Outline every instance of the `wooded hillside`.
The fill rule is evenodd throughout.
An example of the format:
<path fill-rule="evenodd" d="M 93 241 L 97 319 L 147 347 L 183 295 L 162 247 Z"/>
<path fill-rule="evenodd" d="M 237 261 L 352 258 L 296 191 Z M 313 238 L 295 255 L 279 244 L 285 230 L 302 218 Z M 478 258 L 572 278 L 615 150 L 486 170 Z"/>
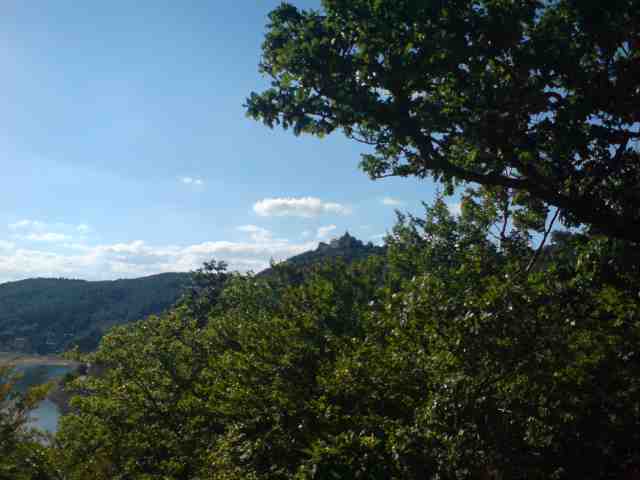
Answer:
<path fill-rule="evenodd" d="M 87 351 L 96 346 L 103 332 L 115 325 L 128 323 L 161 312 L 176 302 L 190 276 L 184 273 L 167 273 L 143 278 L 93 282 L 81 280 L 39 278 L 0 284 L 0 349 L 39 353 L 49 353 L 60 352 L 74 344 Z"/>

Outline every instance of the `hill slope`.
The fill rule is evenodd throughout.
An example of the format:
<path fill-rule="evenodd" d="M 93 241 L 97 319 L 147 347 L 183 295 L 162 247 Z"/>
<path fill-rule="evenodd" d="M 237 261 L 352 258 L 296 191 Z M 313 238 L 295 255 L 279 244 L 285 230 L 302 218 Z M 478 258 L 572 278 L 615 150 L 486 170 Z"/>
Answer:
<path fill-rule="evenodd" d="M 371 255 L 381 254 L 385 251 L 384 247 L 376 246 L 370 243 L 366 244 L 346 232 L 343 236 L 332 240 L 328 243 L 320 242 L 317 248 L 287 259 L 284 264 L 297 269 L 304 270 L 310 266 L 324 262 L 340 259 L 348 263 L 365 258 Z M 259 273 L 258 276 L 267 276 L 272 273 L 272 269 L 270 268 Z"/>
<path fill-rule="evenodd" d="M 0 350 L 14 350 L 26 352 L 47 353 L 59 352 L 75 343 L 88 349 L 96 344 L 102 333 L 111 326 L 137 320 L 154 313 L 158 313 L 172 305 L 182 293 L 185 285 L 189 280 L 189 273 L 167 273 L 136 279 L 92 282 L 81 280 L 39 278 L 0 284 Z"/>
<path fill-rule="evenodd" d="M 162 311 L 172 306 L 190 283 L 190 273 L 166 273 L 142 278 L 98 282 L 80 280 L 39 278 L 0 284 L 0 351 L 5 350 L 44 354 L 61 352 L 76 344 L 84 351 L 94 349 L 103 333 L 112 326 L 131 322 Z M 347 263 L 384 252 L 385 248 L 366 244 L 346 233 L 341 237 L 326 243 L 321 242 L 316 249 L 293 257 L 284 262 L 300 277 L 313 265 L 339 258 Z M 274 272 L 271 268 L 259 273 L 259 277 L 266 277 Z"/>

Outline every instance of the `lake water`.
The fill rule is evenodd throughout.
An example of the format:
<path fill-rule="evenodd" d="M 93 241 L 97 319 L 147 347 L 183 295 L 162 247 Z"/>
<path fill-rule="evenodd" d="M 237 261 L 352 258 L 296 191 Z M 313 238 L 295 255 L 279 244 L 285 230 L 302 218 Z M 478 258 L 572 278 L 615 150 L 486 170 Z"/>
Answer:
<path fill-rule="evenodd" d="M 24 376 L 16 386 L 17 390 L 24 391 L 29 388 L 63 376 L 72 370 L 72 367 L 56 365 L 28 365 L 15 368 Z M 56 432 L 61 411 L 57 407 L 50 399 L 45 399 L 31 413 L 32 425 L 48 432 Z"/>

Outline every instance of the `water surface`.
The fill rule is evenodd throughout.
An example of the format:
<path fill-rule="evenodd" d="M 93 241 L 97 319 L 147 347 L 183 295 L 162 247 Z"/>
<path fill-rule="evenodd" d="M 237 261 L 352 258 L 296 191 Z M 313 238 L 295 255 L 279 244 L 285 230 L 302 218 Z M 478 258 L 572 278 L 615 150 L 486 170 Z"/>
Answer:
<path fill-rule="evenodd" d="M 17 390 L 23 392 L 31 387 L 42 384 L 63 376 L 72 370 L 71 366 L 39 364 L 19 365 L 15 369 L 23 375 L 23 376 L 16 386 Z M 34 427 L 53 433 L 57 430 L 58 421 L 61 414 L 55 403 L 48 399 L 45 399 L 30 413 L 31 423 Z"/>

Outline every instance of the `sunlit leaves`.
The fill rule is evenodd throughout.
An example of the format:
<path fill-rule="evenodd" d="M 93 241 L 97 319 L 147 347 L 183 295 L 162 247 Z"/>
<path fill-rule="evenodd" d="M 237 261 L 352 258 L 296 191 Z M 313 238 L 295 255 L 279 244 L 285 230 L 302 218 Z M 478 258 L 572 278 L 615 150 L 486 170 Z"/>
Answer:
<path fill-rule="evenodd" d="M 633 0 L 605 4 L 601 2 L 479 1 L 432 2 L 355 0 L 348 2 L 325 1 L 323 12 L 300 10 L 285 4 L 274 11 L 265 38 L 261 68 L 272 80 L 272 87 L 261 93 L 252 93 L 246 104 L 248 115 L 269 125 L 322 136 L 337 129 L 374 149 L 364 155 L 361 166 L 373 179 L 388 176 L 430 176 L 448 184 L 452 179 L 525 192 L 538 203 L 522 205 L 522 222 L 534 224 L 541 210 L 552 204 L 559 208 L 566 224 L 587 224 L 612 236 L 638 241 L 639 224 L 637 115 L 639 66 L 628 50 L 630 39 L 638 37 L 634 21 L 637 7 Z"/>
<path fill-rule="evenodd" d="M 487 237 L 498 212 L 468 199 L 461 217 L 453 217 L 442 199 L 427 209 L 424 218 L 402 216 L 387 240 L 386 256 L 346 266 L 340 263 L 318 267 L 296 283 L 234 275 L 216 295 L 205 326 L 192 319 L 187 306 L 107 335 L 93 360 L 106 367 L 104 374 L 75 384 L 86 395 L 73 401 L 77 412 L 64 419 L 59 438 L 64 468 L 77 478 L 123 478 L 127 476 L 279 479 L 288 478 L 473 478 L 494 473 L 509 478 L 598 478 L 605 472 L 622 471 L 637 453 L 638 344 L 640 332 L 640 299 L 629 293 L 639 286 L 622 268 L 620 244 L 559 234 L 535 272 L 521 274 L 532 253 L 525 239 L 511 238 L 507 245 Z"/>

